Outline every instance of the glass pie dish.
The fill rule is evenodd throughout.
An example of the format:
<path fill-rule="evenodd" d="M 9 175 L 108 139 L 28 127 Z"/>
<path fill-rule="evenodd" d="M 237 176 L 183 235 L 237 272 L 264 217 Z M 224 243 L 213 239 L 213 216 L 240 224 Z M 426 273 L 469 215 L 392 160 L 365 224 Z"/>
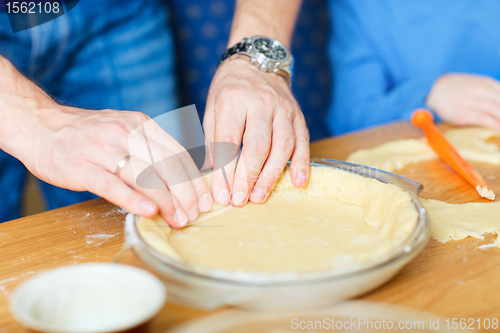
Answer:
<path fill-rule="evenodd" d="M 429 239 L 430 225 L 429 217 L 418 196 L 423 186 L 415 181 L 387 172 L 365 166 L 344 162 L 320 158 L 311 159 L 311 166 L 337 169 L 398 186 L 410 195 L 412 208 L 416 210 L 418 216 L 415 226 L 406 239 L 376 262 L 348 266 L 329 270 L 303 273 L 285 273 L 239 272 L 194 265 L 176 260 L 156 250 L 143 239 L 138 231 L 136 223 L 140 217 L 131 215 L 127 218 L 133 219 L 132 227 L 130 231 L 134 240 L 132 246 L 135 253 L 151 270 L 157 273 L 166 285 L 169 302 L 200 309 L 209 310 L 225 306 L 232 306 L 256 310 L 304 310 L 323 307 L 363 294 L 383 284 L 393 277 L 399 270 L 421 251 Z"/>

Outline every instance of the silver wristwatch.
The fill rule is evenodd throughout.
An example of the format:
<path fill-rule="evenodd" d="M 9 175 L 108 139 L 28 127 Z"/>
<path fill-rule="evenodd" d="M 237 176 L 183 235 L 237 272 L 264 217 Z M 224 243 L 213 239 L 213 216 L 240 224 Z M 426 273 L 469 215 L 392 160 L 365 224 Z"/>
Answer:
<path fill-rule="evenodd" d="M 292 83 L 294 60 L 289 50 L 280 42 L 271 38 L 260 36 L 251 36 L 243 39 L 243 40 L 232 47 L 227 49 L 222 56 L 219 65 L 227 59 L 231 59 L 242 56 L 246 57 L 263 72 L 270 72 L 278 74 L 284 77 L 290 85 Z"/>

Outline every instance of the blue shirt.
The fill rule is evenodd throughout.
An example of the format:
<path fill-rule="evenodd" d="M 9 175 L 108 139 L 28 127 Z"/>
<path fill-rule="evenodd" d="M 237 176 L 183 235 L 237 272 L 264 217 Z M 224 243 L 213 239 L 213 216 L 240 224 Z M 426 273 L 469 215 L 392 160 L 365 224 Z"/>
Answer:
<path fill-rule="evenodd" d="M 408 119 L 414 109 L 425 106 L 425 100 L 435 80 L 445 72 L 461 72 L 488 75 L 498 79 L 500 75 L 500 1 L 494 0 L 414 0 L 331 0 L 329 5 L 332 28 L 329 47 L 333 85 L 332 103 L 327 114 L 327 123 L 331 135 L 338 134 L 390 121 Z"/>

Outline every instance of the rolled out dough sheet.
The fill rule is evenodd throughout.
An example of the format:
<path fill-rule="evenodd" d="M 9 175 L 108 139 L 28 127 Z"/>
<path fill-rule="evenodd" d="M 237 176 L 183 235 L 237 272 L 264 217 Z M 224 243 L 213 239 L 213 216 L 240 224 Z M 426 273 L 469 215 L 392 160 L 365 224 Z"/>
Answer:
<path fill-rule="evenodd" d="M 425 138 L 418 139 L 408 139 L 391 141 L 369 149 L 361 149 L 351 154 L 347 159 L 348 162 L 365 165 L 391 172 L 411 164 L 433 159 L 437 159 L 438 157 L 427 143 Z M 448 130 L 444 134 L 465 160 L 488 163 L 496 165 L 500 165 L 500 149 L 496 144 L 486 142 L 488 139 L 500 136 L 499 132 L 488 129 L 473 127 Z"/>
<path fill-rule="evenodd" d="M 486 203 L 451 204 L 435 200 L 428 200 L 420 199 L 430 215 L 431 223 L 431 236 L 441 242 L 463 239 L 469 236 L 482 239 L 484 233 L 492 233 L 497 235 L 495 245 L 500 248 L 500 240 L 498 236 L 500 228 L 500 202 Z M 359 150 L 350 155 L 346 161 L 354 163 L 367 165 L 391 172 L 404 167 L 410 164 L 438 158 L 427 143 L 425 138 L 418 139 L 400 140 L 388 142 L 374 148 Z M 484 128 L 469 127 L 449 130 L 444 133 L 451 143 L 466 160 L 500 165 L 500 149 L 496 144 L 485 142 L 489 139 L 500 136 L 499 132 Z"/>
<path fill-rule="evenodd" d="M 291 183 L 289 169 L 285 171 L 266 203 L 259 205 L 250 203 L 240 208 L 222 208 L 218 206 L 208 213 L 209 218 L 201 217 L 201 221 L 185 228 L 164 233 L 152 233 L 139 230 L 142 237 L 155 248 L 169 256 L 172 249 L 180 260 L 193 264 L 235 271 L 278 272 L 311 272 L 358 264 L 378 262 L 403 243 L 414 229 L 418 218 L 417 211 L 412 207 L 410 195 L 399 187 L 343 171 L 319 167 L 312 167 L 308 185 L 302 189 L 296 189 Z M 149 223 L 147 219 L 140 219 L 138 224 Z"/>
<path fill-rule="evenodd" d="M 427 200 L 423 199 L 421 200 L 431 219 L 431 236 L 442 243 L 452 240 L 460 240 L 470 236 L 479 239 L 483 239 L 483 234 L 487 233 L 500 234 L 500 202 L 488 203 L 478 203 L 452 204 L 436 200 L 429 199 Z M 498 236 L 495 241 L 495 245 L 500 248 L 500 239 Z"/>

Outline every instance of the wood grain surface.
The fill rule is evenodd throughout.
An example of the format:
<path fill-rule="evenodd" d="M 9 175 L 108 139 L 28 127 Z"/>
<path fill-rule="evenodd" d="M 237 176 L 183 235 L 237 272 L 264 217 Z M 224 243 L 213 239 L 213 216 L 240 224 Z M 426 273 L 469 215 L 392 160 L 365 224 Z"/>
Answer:
<path fill-rule="evenodd" d="M 102 199 L 91 201 L 0 224 L 0 333 L 27 332 L 11 316 L 8 309 L 9 296 L 20 282 L 42 271 L 64 265 L 88 262 L 101 262 L 116 261 L 141 266 L 142 264 L 130 250 L 122 251 L 124 239 L 123 235 L 124 211 Z M 380 288 L 360 298 L 367 301 L 389 303 L 427 311 L 445 318 L 470 318 L 475 319 L 500 318 L 500 249 L 489 246 L 495 237 L 488 235 L 482 240 L 470 238 L 443 244 L 431 239 L 423 251 L 392 280 Z M 470 186 L 439 160 L 435 160 L 408 166 L 397 173 L 423 183 L 425 188 L 420 197 L 436 199 L 452 203 L 484 202 Z M 421 133 L 406 122 L 398 122 L 316 142 L 311 145 L 311 156 L 343 160 L 351 153 L 362 148 L 369 148 L 394 139 L 421 137 Z M 133 331 L 138 332 L 165 332 L 181 324 L 217 313 L 221 314 L 230 310 L 225 309 L 209 312 L 194 310 L 166 303 L 163 310 L 151 321 Z M 496 193 L 500 195 L 500 168 L 485 164 L 472 163 L 484 176 Z"/>

